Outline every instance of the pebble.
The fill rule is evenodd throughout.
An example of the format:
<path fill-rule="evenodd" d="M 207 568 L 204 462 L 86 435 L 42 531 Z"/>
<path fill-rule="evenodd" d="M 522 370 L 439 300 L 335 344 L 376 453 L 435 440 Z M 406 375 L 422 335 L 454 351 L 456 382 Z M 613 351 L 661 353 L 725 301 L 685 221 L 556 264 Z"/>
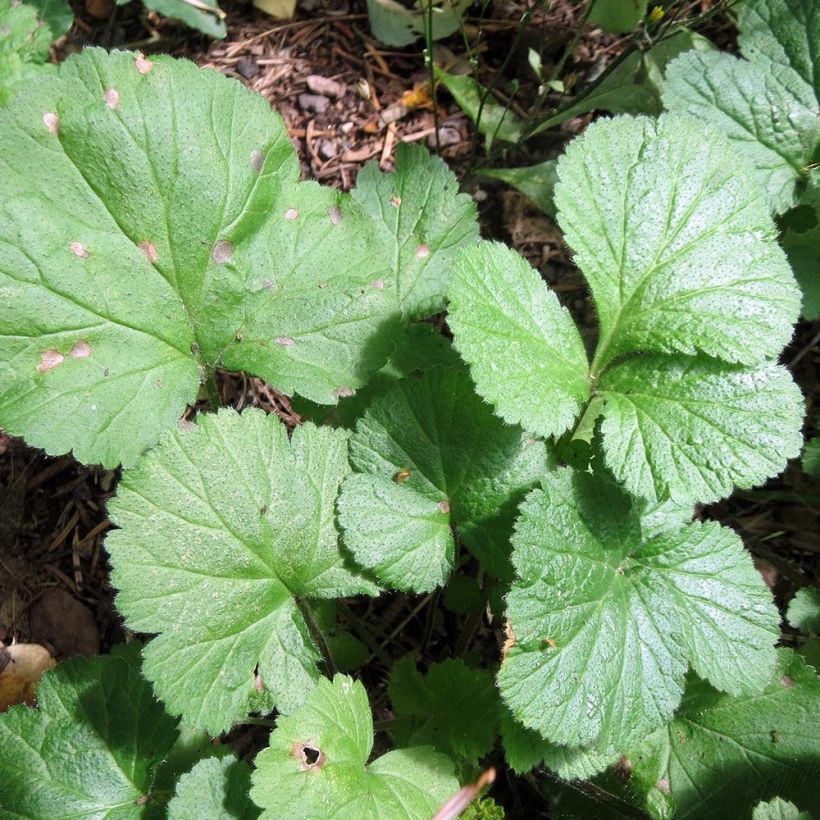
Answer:
<path fill-rule="evenodd" d="M 306 78 L 306 83 L 309 90 L 315 94 L 329 97 L 338 98 L 343 96 L 346 92 L 346 86 L 342 83 L 336 81 L 319 75 L 311 75 Z"/>
<path fill-rule="evenodd" d="M 304 110 L 320 114 L 324 113 L 330 102 L 328 98 L 320 95 L 308 94 L 299 94 L 298 100 L 299 106 Z"/>

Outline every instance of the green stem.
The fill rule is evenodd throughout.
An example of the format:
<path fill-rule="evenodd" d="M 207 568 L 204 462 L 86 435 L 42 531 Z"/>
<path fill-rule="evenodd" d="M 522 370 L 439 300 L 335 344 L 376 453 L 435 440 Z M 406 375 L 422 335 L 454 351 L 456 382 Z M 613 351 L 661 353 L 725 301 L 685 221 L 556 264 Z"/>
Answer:
<path fill-rule="evenodd" d="M 216 381 L 215 369 L 211 367 L 206 366 L 205 373 L 205 388 L 209 403 L 213 411 L 218 410 L 222 405 L 221 399 Z"/>
<path fill-rule="evenodd" d="M 438 110 L 435 66 L 433 58 L 433 0 L 428 0 L 427 7 L 423 9 L 425 48 L 424 56 L 428 71 L 431 88 L 435 134 L 436 150 L 436 155 L 441 153 Z"/>
<path fill-rule="evenodd" d="M 319 649 L 324 659 L 327 672 L 331 677 L 338 671 L 332 656 L 328 642 L 316 619 L 312 610 L 307 602 L 298 598 L 294 598 L 296 604 L 305 621 L 311 636 L 314 642 Z"/>

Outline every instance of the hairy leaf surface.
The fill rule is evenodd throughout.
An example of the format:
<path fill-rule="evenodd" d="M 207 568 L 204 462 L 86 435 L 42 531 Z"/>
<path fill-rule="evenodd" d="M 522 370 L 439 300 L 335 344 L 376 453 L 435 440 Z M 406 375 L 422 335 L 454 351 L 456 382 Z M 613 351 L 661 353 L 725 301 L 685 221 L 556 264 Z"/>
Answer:
<path fill-rule="evenodd" d="M 40 75 L 56 71 L 55 66 L 47 63 L 50 44 L 53 38 L 48 26 L 39 19 L 37 10 L 28 4 L 13 3 L 9 0 L 0 0 L 0 75 L 0 107 L 4 106 L 20 91 Z"/>
<path fill-rule="evenodd" d="M 295 391 L 321 403 L 333 403 L 362 384 L 391 349 L 390 319 L 396 302 L 390 271 L 364 215 L 350 197 L 298 180 L 299 166 L 283 123 L 264 99 L 217 74 L 184 61 L 89 49 L 62 64 L 59 79 L 37 85 L 0 114 L 0 166 L 4 181 L 0 226 L 0 425 L 54 454 L 72 449 L 80 461 L 131 464 L 195 398 L 203 369 L 222 367 L 252 371 L 288 394 Z"/>
<path fill-rule="evenodd" d="M 175 795 L 168 804 L 168 820 L 251 820 L 259 816 L 259 810 L 250 800 L 248 795 L 251 784 L 251 770 L 247 763 L 229 754 L 220 757 L 210 757 L 199 762 L 187 773 L 181 776 L 177 784 Z"/>
<path fill-rule="evenodd" d="M 749 488 L 784 470 L 787 460 L 798 455 L 802 444 L 803 399 L 787 370 L 775 364 L 745 369 L 702 357 L 652 355 L 629 359 L 611 368 L 600 381 L 600 391 L 606 402 L 602 427 L 603 444 L 608 466 L 632 493 L 656 502 L 668 496 L 678 503 L 715 501 L 730 494 L 734 486 Z"/>
<path fill-rule="evenodd" d="M 455 525 L 466 544 L 496 574 L 506 573 L 509 533 L 516 505 L 546 467 L 545 445 L 526 439 L 518 428 L 504 425 L 476 395 L 469 378 L 462 369 L 435 368 L 420 376 L 410 376 L 374 398 L 351 440 L 351 461 L 359 473 L 345 480 L 339 502 L 340 521 L 345 531 L 345 542 L 359 563 L 373 570 L 378 578 L 389 586 L 423 592 L 443 584 L 453 567 L 454 543 L 450 527 Z"/>
<path fill-rule="evenodd" d="M 543 479 L 542 489 L 533 491 L 524 503 L 513 540 L 513 562 L 519 575 L 507 597 L 509 626 L 515 638 L 499 672 L 499 686 L 515 718 L 558 745 L 593 746 L 602 756 L 620 753 L 630 743 L 669 720 L 682 695 L 684 674 L 689 665 L 723 690 L 737 694 L 761 691 L 773 666 L 779 619 L 768 591 L 735 533 L 714 523 L 697 523 L 647 539 L 641 536 L 639 511 L 622 491 L 602 479 L 563 468 Z"/>
<path fill-rule="evenodd" d="M 136 645 L 121 648 L 112 655 L 90 659 L 78 658 L 63 662 L 43 676 L 37 690 L 38 708 L 17 705 L 0 717 L 0 813 L 5 818 L 137 818 L 143 816 L 145 799 L 151 796 L 154 773 L 177 739 L 176 723 L 153 696 L 150 686 L 140 673 L 139 651 Z"/>
<path fill-rule="evenodd" d="M 572 141 L 557 165 L 560 181 L 555 190 L 560 225 L 591 288 L 599 315 L 600 338 L 593 366 L 594 376 L 616 357 L 635 350 L 693 354 L 699 351 L 732 362 L 752 364 L 777 355 L 790 338 L 799 310 L 800 296 L 784 254 L 776 244 L 774 227 L 757 186 L 742 171 L 729 144 L 717 138 L 693 118 L 668 113 L 657 119 L 623 117 L 593 123 L 581 137 Z"/>
<path fill-rule="evenodd" d="M 382 174 L 375 162 L 368 163 L 359 174 L 352 195 L 373 222 L 379 239 L 384 244 L 396 284 L 396 295 L 404 317 L 424 317 L 444 308 L 446 288 L 454 256 L 461 247 L 476 243 L 479 238 L 476 207 L 470 195 L 458 193 L 458 180 L 441 159 L 432 155 L 420 146 L 401 143 L 397 149 L 395 171 L 390 174 Z"/>
<path fill-rule="evenodd" d="M 589 394 L 586 353 L 580 335 L 569 314 L 526 261 L 512 250 L 498 243 L 482 242 L 479 246 L 463 251 L 456 261 L 449 290 L 450 306 L 448 321 L 455 337 L 455 346 L 468 363 L 479 394 L 495 406 L 497 413 L 508 423 L 522 425 L 526 430 L 546 436 L 562 433 L 569 427 Z"/>
<path fill-rule="evenodd" d="M 373 745 L 373 725 L 367 695 L 361 683 L 337 674 L 332 681 L 323 678 L 309 696 L 304 706 L 292 715 L 279 717 L 268 748 L 257 755 L 251 797 L 263 810 L 263 818 L 302 817 L 354 818 L 358 820 L 381 820 L 388 817 L 406 820 L 428 820 L 459 787 L 453 775 L 453 763 L 429 747 L 420 747 L 391 751 L 368 764 Z"/>
<path fill-rule="evenodd" d="M 375 586 L 348 569 L 339 551 L 334 504 L 339 485 L 348 472 L 346 432 L 305 424 L 296 429 L 289 443 L 285 426 L 275 417 L 250 408 L 241 415 L 231 410 L 201 417 L 194 430 L 173 430 L 131 470 L 126 471 L 108 511 L 119 528 L 106 538 L 119 610 L 134 631 L 160 634 L 144 648 L 145 673 L 172 712 L 183 715 L 187 724 L 218 734 L 252 711 L 291 711 L 299 706 L 319 675 L 316 665 L 318 658 L 295 598 L 325 598 L 376 591 Z"/>
<path fill-rule="evenodd" d="M 805 587 L 797 591 L 789 606 L 787 612 L 787 621 L 793 627 L 806 634 L 813 633 L 820 633 L 820 590 L 813 587 Z"/>

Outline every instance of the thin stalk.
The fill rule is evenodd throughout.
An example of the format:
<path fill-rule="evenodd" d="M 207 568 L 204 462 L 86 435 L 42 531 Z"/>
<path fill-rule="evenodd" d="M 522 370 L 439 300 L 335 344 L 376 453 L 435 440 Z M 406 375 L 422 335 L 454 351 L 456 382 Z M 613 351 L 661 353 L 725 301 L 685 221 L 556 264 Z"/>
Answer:
<path fill-rule="evenodd" d="M 334 661 L 326 638 L 318 623 L 315 618 L 314 614 L 307 602 L 299 598 L 295 598 L 296 605 L 303 617 L 310 633 L 312 639 L 319 649 L 324 659 L 327 672 L 331 677 L 338 671 Z"/>
<path fill-rule="evenodd" d="M 221 398 L 216 381 L 215 369 L 211 367 L 206 366 L 205 373 L 205 387 L 208 400 L 212 410 L 217 411 L 222 405 Z"/>
<path fill-rule="evenodd" d="M 439 129 L 439 118 L 438 114 L 436 81 L 435 66 L 433 58 L 433 0 L 428 0 L 427 5 L 423 9 L 425 48 L 424 56 L 428 71 L 431 88 L 431 94 L 433 110 L 436 150 L 437 155 L 441 153 Z"/>

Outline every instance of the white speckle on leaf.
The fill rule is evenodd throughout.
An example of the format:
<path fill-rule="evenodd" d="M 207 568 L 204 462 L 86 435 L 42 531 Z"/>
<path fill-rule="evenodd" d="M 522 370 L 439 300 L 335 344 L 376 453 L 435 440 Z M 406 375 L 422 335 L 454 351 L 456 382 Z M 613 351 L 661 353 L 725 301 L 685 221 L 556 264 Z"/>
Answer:
<path fill-rule="evenodd" d="M 430 251 L 428 245 L 424 244 L 420 244 L 416 249 L 415 254 L 417 258 L 424 258 L 430 255 Z"/>
<path fill-rule="evenodd" d="M 339 398 L 351 397 L 355 394 L 355 390 L 351 388 L 347 387 L 339 387 L 334 390 L 335 395 Z"/>
<path fill-rule="evenodd" d="M 59 118 L 57 114 L 53 112 L 47 112 L 43 114 L 42 120 L 51 134 L 57 135 L 59 130 Z"/>
<path fill-rule="evenodd" d="M 261 173 L 264 164 L 265 156 L 262 151 L 258 149 L 254 149 L 250 155 L 250 161 L 253 168 L 257 173 Z"/>
<path fill-rule="evenodd" d="M 156 262 L 158 258 L 156 247 L 153 243 L 147 240 L 145 240 L 139 243 L 138 247 L 152 264 Z"/>
<path fill-rule="evenodd" d="M 294 220 L 298 219 L 299 215 L 299 211 L 294 208 L 288 208 L 284 215 L 285 219 L 290 220 Z"/>
<path fill-rule="evenodd" d="M 220 265 L 225 263 L 231 259 L 233 251 L 232 244 L 227 240 L 218 240 L 213 248 L 211 256 L 214 263 Z"/>
<path fill-rule="evenodd" d="M 137 69 L 140 74 L 145 75 L 149 73 L 153 66 L 153 62 L 147 59 L 142 52 L 138 52 L 135 63 Z"/>
<path fill-rule="evenodd" d="M 283 346 L 293 346 L 297 343 L 295 341 L 292 337 L 286 336 L 280 336 L 275 339 L 276 343 Z"/>
<path fill-rule="evenodd" d="M 337 225 L 341 224 L 342 218 L 342 214 L 340 208 L 337 206 L 332 206 L 327 212 L 329 217 L 332 224 Z"/>
<path fill-rule="evenodd" d="M 120 98 L 118 91 L 113 88 L 108 88 L 103 96 L 106 103 L 111 110 L 115 111 L 119 110 Z"/>
<path fill-rule="evenodd" d="M 38 373 L 44 373 L 55 368 L 63 363 L 65 359 L 64 355 L 58 351 L 54 350 L 46 350 L 41 353 L 40 360 L 36 368 Z"/>
<path fill-rule="evenodd" d="M 382 279 L 378 279 L 371 283 L 370 282 L 370 287 L 377 290 L 385 290 L 385 281 Z"/>
<path fill-rule="evenodd" d="M 89 253 L 86 247 L 81 243 L 77 241 L 72 241 L 69 246 L 70 250 L 77 256 L 81 258 L 89 258 Z"/>
<path fill-rule="evenodd" d="M 79 359 L 87 358 L 91 355 L 92 351 L 91 345 L 85 340 L 81 339 L 75 343 L 70 352 L 71 357 Z"/>

